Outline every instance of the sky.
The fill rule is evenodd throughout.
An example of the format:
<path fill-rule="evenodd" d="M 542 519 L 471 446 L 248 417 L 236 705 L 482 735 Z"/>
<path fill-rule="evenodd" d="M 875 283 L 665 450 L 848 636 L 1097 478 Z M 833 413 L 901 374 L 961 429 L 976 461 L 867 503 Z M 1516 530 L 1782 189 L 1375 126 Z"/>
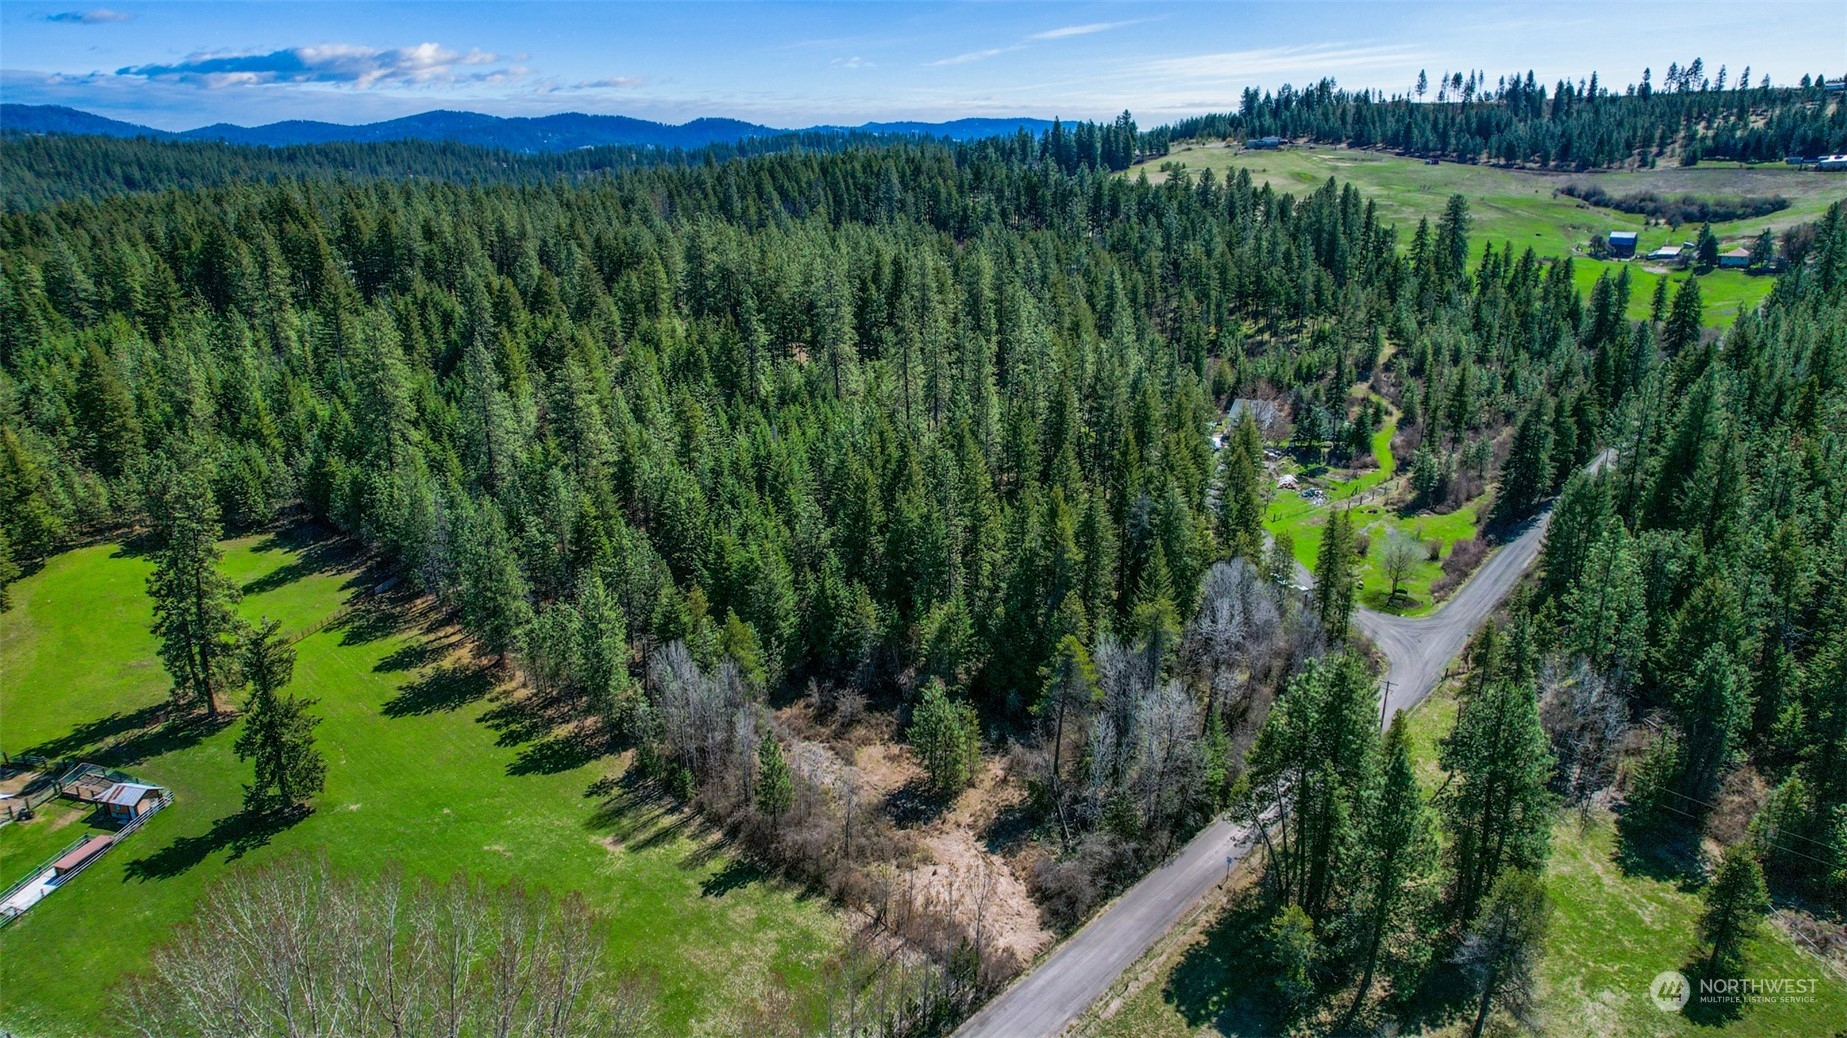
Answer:
<path fill-rule="evenodd" d="M 1144 128 L 1182 116 L 1235 109 L 1240 91 L 1334 77 L 1342 87 L 1408 92 L 1419 73 L 1480 69 L 1491 79 L 1530 69 L 1546 84 L 1599 72 L 1603 84 L 1622 85 L 1699 56 L 1712 77 L 1721 65 L 1788 83 L 1813 73 L 1847 74 L 1847 1 L 1677 0 L 1662 2 L 1543 0 L 1518 5 L 1384 0 L 1360 4 L 1298 2 L 1138 3 L 662 3 L 244 2 L 78 3 L 7 0 L 0 7 L 0 101 L 69 106 L 173 131 L 221 121 L 250 125 L 290 118 L 365 123 L 443 107 L 515 116 L 580 111 L 680 122 L 703 116 L 735 117 L 780 127 L 975 116 L 1107 119 L 1127 108 Z"/>

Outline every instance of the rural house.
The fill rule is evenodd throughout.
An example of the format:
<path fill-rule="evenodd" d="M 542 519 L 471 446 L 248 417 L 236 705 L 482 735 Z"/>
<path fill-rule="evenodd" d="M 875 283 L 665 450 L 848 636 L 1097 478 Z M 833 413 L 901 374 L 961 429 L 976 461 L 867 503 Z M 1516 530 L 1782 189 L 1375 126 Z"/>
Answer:
<path fill-rule="evenodd" d="M 1750 266 L 1751 256 L 1750 251 L 1741 247 L 1720 253 L 1718 265 L 1722 268 L 1742 269 Z"/>
<path fill-rule="evenodd" d="M 1261 138 L 1246 140 L 1245 145 L 1246 149 L 1263 150 L 1272 150 L 1280 148 L 1284 141 L 1278 136 L 1266 136 Z"/>

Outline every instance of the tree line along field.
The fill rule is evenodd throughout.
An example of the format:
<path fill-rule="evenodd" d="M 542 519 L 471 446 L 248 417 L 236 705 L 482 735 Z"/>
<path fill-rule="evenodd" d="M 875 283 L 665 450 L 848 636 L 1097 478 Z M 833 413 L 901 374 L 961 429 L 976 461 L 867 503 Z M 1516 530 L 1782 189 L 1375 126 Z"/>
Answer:
<path fill-rule="evenodd" d="M 460 869 L 494 883 L 514 877 L 556 891 L 579 890 L 610 917 L 608 966 L 637 973 L 656 998 L 658 1024 L 671 1034 L 735 1034 L 748 1007 L 780 985 L 803 986 L 843 938 L 842 920 L 825 902 L 742 864 L 684 811 L 601 779 L 621 772 L 619 759 L 592 760 L 558 741 L 495 690 L 493 679 L 404 600 L 369 605 L 370 574 L 356 567 L 342 542 L 298 528 L 227 541 L 224 569 L 244 590 L 243 615 L 282 621 L 284 633 L 298 634 L 356 606 L 299 643 L 293 691 L 319 699 L 319 744 L 330 765 L 318 810 L 292 826 L 254 829 L 240 824 L 241 785 L 250 775 L 229 749 L 241 724 L 176 731 L 151 724 L 169 682 L 156 657 L 144 584 L 153 562 L 128 546 L 109 544 L 66 551 L 12 587 L 13 606 L 0 617 L 0 702 L 9 750 L 107 763 L 173 789 L 175 804 L 0 934 L 0 1014 L 17 1034 L 99 1037 L 116 1033 L 109 999 L 117 981 L 146 965 L 149 951 L 192 915 L 204 889 L 227 873 L 297 853 L 324 854 L 334 866 L 369 876 L 393 861 L 412 874 L 441 879 Z M 8 881 L 84 831 L 81 812 L 47 807 L 36 821 L 0 827 L 0 873 Z"/>
<path fill-rule="evenodd" d="M 1779 927 L 1767 927 L 1745 951 L 1752 975 L 1816 981 L 1814 1002 L 1758 1005 L 1737 1016 L 1697 1019 L 1656 1009 L 1648 995 L 1650 982 L 1661 970 L 1682 969 L 1695 953 L 1702 882 L 1665 874 L 1624 856 L 1612 813 L 1597 807 L 1587 815 L 1565 814 L 1552 825 L 1553 849 L 1543 877 L 1555 911 L 1543 949 L 1537 1034 L 1661 1038 L 1696 1035 L 1796 1038 L 1832 1034 L 1840 1028 L 1839 1008 L 1847 998 L 1847 981 Z M 1262 922 L 1235 893 L 1203 914 L 1200 921 L 1130 972 L 1132 979 L 1119 997 L 1101 1002 L 1076 1030 L 1089 1038 L 1257 1038 L 1285 1032 L 1290 1023 L 1273 1013 L 1272 970 L 1251 930 Z M 1420 782 L 1428 792 L 1441 787 L 1447 775 L 1436 762 L 1438 741 L 1454 727 L 1457 713 L 1456 683 L 1447 683 L 1409 715 L 1410 742 Z M 1424 1019 L 1410 1013 L 1400 1034 L 1448 1038 L 1466 1033 L 1466 1020 Z"/>
<path fill-rule="evenodd" d="M 1646 226 L 1642 216 L 1589 205 L 1557 191 L 1567 185 L 1599 185 L 1616 197 L 1645 191 L 1710 198 L 1783 195 L 1791 206 L 1764 217 L 1713 224 L 1713 231 L 1722 241 L 1737 240 L 1747 244 L 1767 227 L 1776 232 L 1819 218 L 1831 203 L 1847 198 L 1847 177 L 1809 170 L 1708 162 L 1695 167 L 1579 173 L 1535 172 L 1446 161 L 1439 164 L 1383 152 L 1325 145 L 1308 145 L 1275 150 L 1245 150 L 1232 143 L 1178 144 L 1166 157 L 1143 166 L 1151 181 L 1159 182 L 1169 175 L 1155 166 L 1171 162 L 1183 163 L 1191 177 L 1208 168 L 1221 176 L 1248 168 L 1254 181 L 1292 192 L 1311 190 L 1330 178 L 1355 184 L 1400 231 L 1400 246 L 1406 245 L 1419 219 L 1438 220 L 1451 193 L 1468 196 L 1475 221 L 1472 243 L 1477 259 L 1484 248 L 1531 248 L 1541 256 L 1572 257 L 1579 289 L 1587 291 L 1601 273 L 1615 274 L 1624 264 L 1592 259 L 1584 252 L 1591 235 L 1625 229 L 1639 232 L 1637 255 L 1697 236 L 1698 225 Z M 1699 276 L 1709 325 L 1727 327 L 1740 309 L 1755 306 L 1768 292 L 1773 279 L 1733 270 L 1717 270 Z M 1635 286 L 1628 313 L 1632 320 L 1645 318 L 1658 275 L 1639 261 L 1630 263 Z"/>

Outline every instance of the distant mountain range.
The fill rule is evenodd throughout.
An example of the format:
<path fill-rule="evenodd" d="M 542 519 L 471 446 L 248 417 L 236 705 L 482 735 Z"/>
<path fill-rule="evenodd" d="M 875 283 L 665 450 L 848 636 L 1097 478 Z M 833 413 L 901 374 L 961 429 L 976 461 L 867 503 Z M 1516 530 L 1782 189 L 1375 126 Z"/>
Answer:
<path fill-rule="evenodd" d="M 370 142 L 408 140 L 449 141 L 521 152 L 547 152 L 608 145 L 628 145 L 665 148 L 690 148 L 797 132 L 854 132 L 887 135 L 925 135 L 967 140 L 1012 133 L 1022 128 L 1037 135 L 1051 125 L 1048 119 L 969 118 L 945 122 L 876 122 L 853 126 L 818 126 L 789 131 L 728 118 L 700 118 L 678 126 L 621 116 L 566 113 L 534 118 L 495 116 L 477 113 L 438 110 L 381 122 L 353 125 L 295 120 L 250 127 L 220 123 L 180 132 L 163 131 L 66 107 L 0 103 L 0 132 L 28 134 L 79 134 L 183 140 L 213 140 L 237 144 L 277 146 L 339 142 Z"/>

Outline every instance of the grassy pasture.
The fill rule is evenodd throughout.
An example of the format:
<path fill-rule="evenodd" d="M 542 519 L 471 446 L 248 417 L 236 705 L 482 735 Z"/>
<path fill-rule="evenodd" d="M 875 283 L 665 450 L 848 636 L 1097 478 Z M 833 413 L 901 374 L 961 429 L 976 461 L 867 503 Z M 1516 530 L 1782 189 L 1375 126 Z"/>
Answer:
<path fill-rule="evenodd" d="M 0 737 L 8 751 L 77 756 L 124 768 L 175 790 L 176 802 L 71 884 L 0 933 L 0 1025 L 24 1036 L 111 1035 L 108 988 L 191 912 L 204 887 L 216 876 L 296 851 L 324 853 L 336 866 L 366 872 L 397 862 L 409 873 L 442 876 L 462 868 L 488 879 L 579 890 L 612 919 L 606 963 L 647 973 L 659 994 L 663 1030 L 672 1034 L 734 1034 L 742 1007 L 780 979 L 800 986 L 842 939 L 843 922 L 827 904 L 726 856 L 724 845 L 682 813 L 612 781 L 620 764 L 553 736 L 549 725 L 499 693 L 490 677 L 458 654 L 441 627 L 403 602 L 376 609 L 357 596 L 374 578 L 355 569 L 337 542 L 279 533 L 227 542 L 226 571 L 245 587 L 244 615 L 279 619 L 288 632 L 306 631 L 349 603 L 359 608 L 299 642 L 293 691 L 319 698 L 319 742 L 329 761 L 328 787 L 311 816 L 282 830 L 253 827 L 240 814 L 241 783 L 249 776 L 230 751 L 238 725 L 176 733 L 145 725 L 165 696 L 167 681 L 147 627 L 151 609 L 142 587 L 153 563 L 113 544 L 66 552 L 14 586 L 15 608 L 0 616 Z M 82 830 L 72 822 L 51 833 L 49 811 L 39 821 L 0 828 L 0 859 L 7 881 Z"/>
<path fill-rule="evenodd" d="M 1540 1034 L 1576 1038 L 1673 1038 L 1677 1036 L 1795 1038 L 1836 1033 L 1847 1016 L 1847 983 L 1771 925 L 1746 948 L 1746 974 L 1755 977 L 1817 980 L 1814 1002 L 1751 1005 L 1733 1016 L 1669 1013 L 1656 1009 L 1647 988 L 1658 971 L 1684 968 L 1696 952 L 1693 941 L 1701 903 L 1697 882 L 1624 867 L 1611 814 L 1598 810 L 1581 826 L 1575 816 L 1563 818 L 1553 828 L 1553 852 L 1544 877 L 1555 908 L 1541 966 Z M 1328 1026 L 1296 1025 L 1275 1015 L 1276 998 L 1258 929 L 1267 921 L 1247 906 L 1233 904 L 1151 966 L 1141 986 L 1123 998 L 1108 1019 L 1090 1018 L 1082 1034 L 1112 1038 L 1197 1038 L 1330 1033 Z M 1444 777 L 1436 764 L 1437 742 L 1454 724 L 1457 700 L 1446 686 L 1409 715 L 1411 747 L 1421 780 L 1433 791 Z M 1466 1015 L 1451 1015 L 1421 996 L 1398 1034 L 1451 1038 L 1468 1033 Z M 1336 1019 L 1354 997 L 1351 986 L 1326 998 Z"/>
<path fill-rule="evenodd" d="M 1439 219 L 1449 194 L 1463 193 L 1471 202 L 1475 251 L 1511 243 L 1517 252 L 1529 246 L 1540 256 L 1573 257 L 1576 281 L 1587 289 L 1606 268 L 1614 276 L 1623 264 L 1589 259 L 1585 251 L 1591 235 L 1619 229 L 1640 232 L 1638 252 L 1695 237 L 1698 227 L 1645 226 L 1643 217 L 1590 206 L 1555 191 L 1568 183 L 1598 184 L 1616 196 L 1652 190 L 1664 195 L 1712 197 L 1780 194 L 1792 200 L 1789 208 L 1765 218 L 1714 224 L 1720 240 L 1753 238 L 1766 227 L 1776 230 L 1818 218 L 1832 203 L 1847 198 L 1847 176 L 1780 167 L 1706 163 L 1696 167 L 1574 174 L 1533 172 L 1446 162 L 1433 166 L 1418 159 L 1341 147 L 1312 146 L 1272 151 L 1244 151 L 1218 143 L 1181 145 L 1164 159 L 1143 166 L 1152 182 L 1165 179 L 1158 162 L 1182 162 L 1191 174 L 1209 168 L 1221 175 L 1248 168 L 1254 181 L 1299 195 L 1319 187 L 1330 177 L 1352 182 L 1365 198 L 1377 201 L 1382 219 L 1398 227 L 1400 247 L 1408 246 L 1420 218 Z M 1700 277 L 1708 324 L 1727 327 L 1740 308 L 1753 307 L 1768 293 L 1772 279 L 1733 271 L 1715 271 Z M 1636 284 L 1630 317 L 1645 317 L 1657 275 L 1637 263 L 1630 264 Z"/>

